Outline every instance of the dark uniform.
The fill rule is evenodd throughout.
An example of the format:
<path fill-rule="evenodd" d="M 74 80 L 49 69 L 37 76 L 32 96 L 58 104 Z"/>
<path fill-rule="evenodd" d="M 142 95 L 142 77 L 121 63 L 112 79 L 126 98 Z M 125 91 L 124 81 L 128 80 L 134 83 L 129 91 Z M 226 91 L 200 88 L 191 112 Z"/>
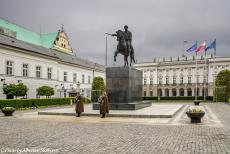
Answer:
<path fill-rule="evenodd" d="M 81 95 L 77 95 L 79 96 L 76 96 L 75 101 L 76 105 L 75 110 L 78 118 L 79 116 L 80 118 L 80 115 L 83 111 L 84 113 L 84 108 L 83 99 Z"/>
<path fill-rule="evenodd" d="M 104 118 L 106 113 L 109 113 L 109 107 L 108 96 L 105 94 L 104 94 L 100 96 L 98 102 L 99 100 L 100 106 L 100 114 L 102 114 L 101 118 Z"/>
<path fill-rule="evenodd" d="M 131 49 L 132 43 L 131 45 L 132 41 L 132 34 L 129 30 L 128 32 L 128 26 L 124 26 L 125 32 L 124 30 L 124 35 L 128 50 L 129 50 L 130 53 Z"/>

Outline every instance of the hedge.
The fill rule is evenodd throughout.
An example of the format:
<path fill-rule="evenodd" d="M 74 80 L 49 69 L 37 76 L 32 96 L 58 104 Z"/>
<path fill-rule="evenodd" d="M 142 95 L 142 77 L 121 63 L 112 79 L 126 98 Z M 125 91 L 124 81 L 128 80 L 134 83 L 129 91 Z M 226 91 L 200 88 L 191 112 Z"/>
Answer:
<path fill-rule="evenodd" d="M 73 98 L 69 97 L 71 98 L 50 98 L 44 99 L 46 98 L 42 99 L 44 98 L 38 99 L 13 99 L 7 100 L 9 99 L 1 100 L 0 101 L 0 109 L 2 109 L 4 107 L 13 107 L 17 109 L 21 108 L 25 108 L 36 107 L 43 106 L 60 105 L 65 105 L 70 104 L 70 100 L 72 99 L 73 101 Z"/>
<path fill-rule="evenodd" d="M 160 100 L 195 100 L 195 96 L 171 96 L 167 97 L 169 96 L 163 96 L 165 97 L 160 97 Z M 143 100 L 158 100 L 158 97 L 154 96 L 156 97 L 143 97 Z M 206 100 L 212 101 L 213 100 L 213 96 L 206 96 Z M 202 100 L 205 98 L 202 96 L 198 96 L 197 98 L 198 100 Z"/>

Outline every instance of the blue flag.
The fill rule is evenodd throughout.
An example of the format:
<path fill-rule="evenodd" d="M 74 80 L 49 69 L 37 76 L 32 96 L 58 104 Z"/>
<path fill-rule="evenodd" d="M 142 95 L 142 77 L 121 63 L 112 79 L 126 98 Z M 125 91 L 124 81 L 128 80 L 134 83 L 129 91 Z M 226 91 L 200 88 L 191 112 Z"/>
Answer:
<path fill-rule="evenodd" d="M 204 50 L 206 51 L 213 48 L 216 52 L 216 39 Z"/>
<path fill-rule="evenodd" d="M 185 51 L 187 51 L 189 53 L 193 52 L 197 50 L 197 41 L 195 44 Z"/>

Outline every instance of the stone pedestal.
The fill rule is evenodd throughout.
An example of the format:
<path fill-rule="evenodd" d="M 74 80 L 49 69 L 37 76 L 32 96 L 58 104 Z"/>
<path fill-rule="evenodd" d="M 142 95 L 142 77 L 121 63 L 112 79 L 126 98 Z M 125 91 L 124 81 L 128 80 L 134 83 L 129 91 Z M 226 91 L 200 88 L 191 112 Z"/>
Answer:
<path fill-rule="evenodd" d="M 131 67 L 127 68 L 119 67 L 110 67 L 106 68 L 106 89 L 108 94 L 110 106 L 109 106 L 111 110 L 134 110 L 146 107 L 151 106 L 151 102 L 142 101 L 142 71 L 140 71 L 136 69 Z M 99 108 L 98 104 L 94 104 L 92 109 L 97 109 Z"/>

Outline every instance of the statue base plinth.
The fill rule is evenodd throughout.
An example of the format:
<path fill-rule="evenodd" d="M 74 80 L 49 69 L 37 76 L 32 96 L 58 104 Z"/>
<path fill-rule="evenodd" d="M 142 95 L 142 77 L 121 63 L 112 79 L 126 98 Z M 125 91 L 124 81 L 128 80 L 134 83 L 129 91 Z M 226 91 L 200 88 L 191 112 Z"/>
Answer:
<path fill-rule="evenodd" d="M 136 110 L 144 108 L 149 107 L 153 104 L 152 103 L 151 101 L 143 101 L 141 102 L 124 103 L 110 103 L 109 106 L 109 110 Z M 100 104 L 98 103 L 94 103 L 93 106 L 93 110 L 99 110 L 100 108 Z"/>
<path fill-rule="evenodd" d="M 109 101 L 109 109 L 112 110 L 135 110 L 151 106 L 151 102 L 142 101 L 142 92 L 143 94 L 142 87 L 142 71 L 136 69 L 132 67 L 107 67 L 106 70 L 106 90 L 108 95 Z M 99 104 L 95 103 L 94 105 L 93 103 L 93 109 L 99 109 Z"/>

